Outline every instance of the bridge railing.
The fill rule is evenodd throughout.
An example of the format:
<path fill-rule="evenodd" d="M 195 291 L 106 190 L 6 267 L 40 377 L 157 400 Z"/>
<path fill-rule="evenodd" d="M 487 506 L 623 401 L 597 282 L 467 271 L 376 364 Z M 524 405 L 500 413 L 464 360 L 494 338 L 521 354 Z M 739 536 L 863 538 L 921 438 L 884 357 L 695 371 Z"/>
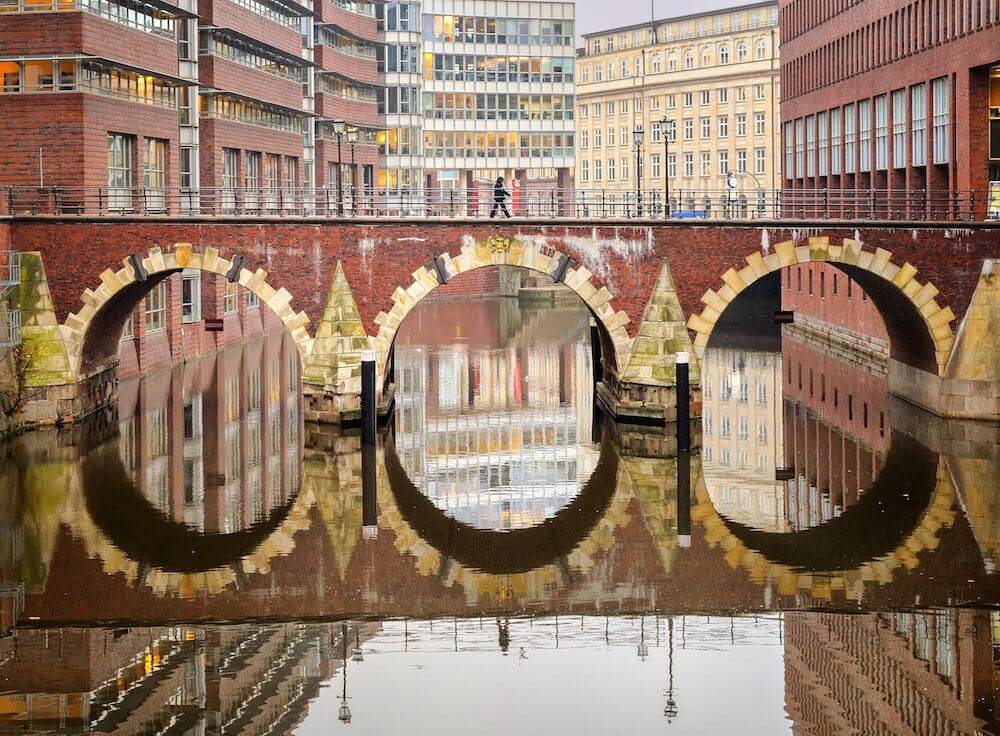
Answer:
<path fill-rule="evenodd" d="M 580 188 L 527 188 L 505 199 L 506 208 L 513 216 L 534 219 L 710 219 L 714 220 L 809 219 L 896 221 L 971 221 L 985 218 L 985 200 L 974 191 L 846 189 L 672 189 L 667 197 L 663 190 L 628 191 Z M 400 216 L 407 217 L 489 217 L 493 206 L 492 187 L 480 186 L 469 190 L 442 188 L 407 191 L 358 187 L 276 188 L 225 188 L 173 189 L 65 186 L 4 186 L 0 192 L 0 214 L 34 215 L 143 216 L 180 215 L 254 217 L 314 217 L 319 218 Z"/>

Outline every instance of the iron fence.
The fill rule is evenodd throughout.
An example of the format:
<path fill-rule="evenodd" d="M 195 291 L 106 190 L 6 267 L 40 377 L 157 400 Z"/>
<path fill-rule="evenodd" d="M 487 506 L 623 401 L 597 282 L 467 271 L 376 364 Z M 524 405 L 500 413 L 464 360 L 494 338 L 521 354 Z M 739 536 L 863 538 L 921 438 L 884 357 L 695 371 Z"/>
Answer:
<path fill-rule="evenodd" d="M 975 191 L 927 190 L 904 191 L 871 189 L 672 189 L 668 199 L 661 190 L 624 191 L 578 188 L 525 188 L 504 200 L 511 216 L 532 219 L 680 219 L 701 220 L 808 219 L 895 221 L 972 221 L 985 218 L 985 198 L 977 199 Z M 0 211 L 17 215 L 161 216 L 168 215 L 255 217 L 375 218 L 389 216 L 412 217 L 489 217 L 493 208 L 492 186 L 480 185 L 467 190 L 444 188 L 412 190 L 393 190 L 344 186 L 342 190 L 337 187 L 240 189 L 234 188 L 167 189 L 63 186 L 5 186 L 0 195 Z"/>

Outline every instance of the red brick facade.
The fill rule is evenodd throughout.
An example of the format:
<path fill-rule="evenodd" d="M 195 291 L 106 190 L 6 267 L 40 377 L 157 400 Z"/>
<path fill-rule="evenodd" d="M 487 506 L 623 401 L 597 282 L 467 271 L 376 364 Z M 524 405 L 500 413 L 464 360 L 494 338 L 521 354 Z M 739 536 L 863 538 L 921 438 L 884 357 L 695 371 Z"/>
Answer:
<path fill-rule="evenodd" d="M 782 309 L 809 316 L 852 332 L 885 341 L 888 337 L 883 319 L 863 288 L 851 279 L 849 275 L 834 266 L 820 263 L 794 266 L 781 272 L 781 299 Z"/>
<path fill-rule="evenodd" d="M 985 213 L 985 194 L 990 168 L 988 145 L 990 68 L 1000 62 L 1000 14 L 994 2 L 963 3 L 952 0 L 907 0 L 816 3 L 809 0 L 782 0 L 780 10 L 782 57 L 782 107 L 784 168 L 787 186 L 796 189 L 872 189 L 887 191 L 880 206 L 921 190 L 977 191 L 977 201 L 963 200 L 963 206 L 973 206 L 977 214 Z M 946 79 L 943 102 L 935 106 L 933 80 Z M 905 159 L 894 153 L 894 124 L 898 121 Z M 936 158 L 934 141 L 938 124 L 947 149 Z M 914 160 L 914 132 L 918 130 L 919 152 L 922 160 Z M 915 204 L 915 217 L 934 206 Z M 841 115 L 839 137 L 832 116 Z M 903 109 L 893 109 L 901 100 Z"/>

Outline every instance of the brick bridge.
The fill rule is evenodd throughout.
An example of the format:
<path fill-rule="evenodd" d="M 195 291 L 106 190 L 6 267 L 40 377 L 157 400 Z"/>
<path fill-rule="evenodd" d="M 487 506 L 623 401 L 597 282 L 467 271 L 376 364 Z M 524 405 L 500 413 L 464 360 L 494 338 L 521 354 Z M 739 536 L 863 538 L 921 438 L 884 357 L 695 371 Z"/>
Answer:
<path fill-rule="evenodd" d="M 22 216 L 0 220 L 0 258 L 6 249 L 22 252 L 20 295 L 25 341 L 38 344 L 39 364 L 32 381 L 50 387 L 36 419 L 72 420 L 113 397 L 118 337 L 131 310 L 156 283 L 185 267 L 233 277 L 273 309 L 292 333 L 302 356 L 308 418 L 336 421 L 357 408 L 360 350 L 374 348 L 384 386 L 389 382 L 394 334 L 410 309 L 441 283 L 487 265 L 515 264 L 558 277 L 584 300 L 601 326 L 605 403 L 618 415 L 672 420 L 675 352 L 689 349 L 700 358 L 720 317 L 751 284 L 798 264 L 823 261 L 837 266 L 865 289 L 884 317 L 890 340 L 890 389 L 941 415 L 999 419 L 1000 415 L 1000 315 L 1000 279 L 992 266 L 1000 254 L 1000 224 L 978 223 L 957 229 L 942 223 L 834 223 L 823 221 L 702 223 L 642 221 L 592 223 L 440 220 L 351 221 L 313 220 L 248 221 L 231 218 L 103 218 Z"/>

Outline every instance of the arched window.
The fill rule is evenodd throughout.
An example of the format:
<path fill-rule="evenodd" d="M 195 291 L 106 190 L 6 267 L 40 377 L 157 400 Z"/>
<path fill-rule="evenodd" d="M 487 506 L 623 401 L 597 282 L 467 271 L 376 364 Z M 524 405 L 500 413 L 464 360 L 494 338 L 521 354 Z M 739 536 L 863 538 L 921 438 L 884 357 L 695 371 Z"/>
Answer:
<path fill-rule="evenodd" d="M 729 63 L 729 52 L 728 45 L 724 44 L 720 46 L 719 53 L 719 63 L 724 65 Z"/>
<path fill-rule="evenodd" d="M 684 69 L 694 69 L 694 55 L 693 51 L 689 49 L 685 52 L 684 57 Z"/>
<path fill-rule="evenodd" d="M 766 44 L 765 39 L 761 38 L 756 41 L 755 47 L 755 60 L 764 60 L 766 57 Z"/>
<path fill-rule="evenodd" d="M 747 59 L 747 46 L 744 41 L 740 41 L 737 45 L 736 50 L 736 62 L 745 62 Z"/>
<path fill-rule="evenodd" d="M 677 58 L 675 53 L 671 53 L 668 58 L 668 71 L 676 71 L 677 67 Z"/>
<path fill-rule="evenodd" d="M 652 73 L 661 73 L 661 59 L 659 54 L 653 54 L 651 62 L 651 69 Z"/>
<path fill-rule="evenodd" d="M 708 47 L 704 47 L 701 52 L 701 67 L 707 67 L 711 65 L 711 51 Z"/>

